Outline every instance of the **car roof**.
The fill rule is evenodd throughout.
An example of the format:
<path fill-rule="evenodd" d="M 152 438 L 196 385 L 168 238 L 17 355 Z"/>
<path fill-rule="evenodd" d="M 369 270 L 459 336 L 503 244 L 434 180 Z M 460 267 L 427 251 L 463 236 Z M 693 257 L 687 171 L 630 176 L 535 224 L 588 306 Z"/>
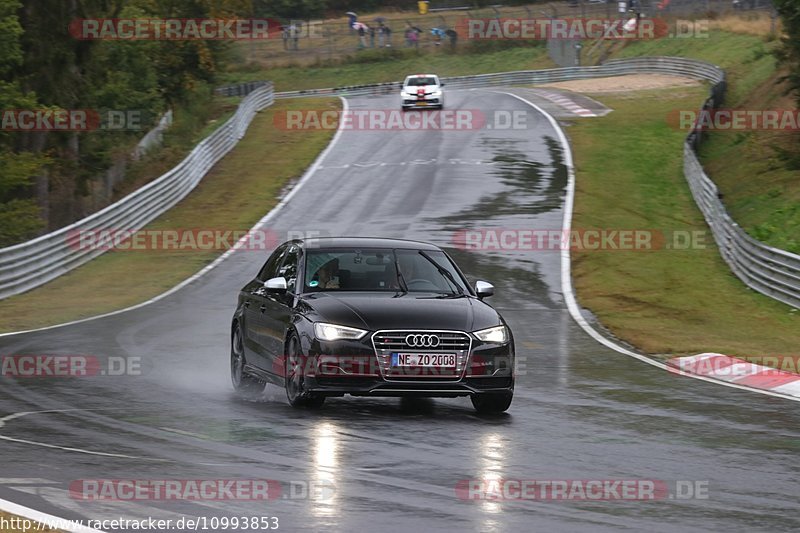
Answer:
<path fill-rule="evenodd" d="M 414 78 L 435 77 L 439 77 L 435 74 L 417 74 L 413 75 L 408 75 L 405 79 Z"/>
<path fill-rule="evenodd" d="M 316 238 L 298 239 L 290 242 L 296 242 L 302 245 L 308 244 L 308 248 L 401 248 L 407 248 L 431 251 L 441 251 L 440 247 L 429 243 L 417 241 L 401 239 L 369 237 L 322 237 Z"/>

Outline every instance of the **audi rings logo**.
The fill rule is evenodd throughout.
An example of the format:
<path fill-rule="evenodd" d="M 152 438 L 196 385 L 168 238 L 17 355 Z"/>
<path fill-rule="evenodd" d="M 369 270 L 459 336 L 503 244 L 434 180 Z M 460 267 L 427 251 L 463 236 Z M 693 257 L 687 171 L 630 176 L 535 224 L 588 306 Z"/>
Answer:
<path fill-rule="evenodd" d="M 429 334 L 410 334 L 405 337 L 405 341 L 408 346 L 424 348 L 434 348 L 440 346 L 440 339 L 438 336 Z"/>

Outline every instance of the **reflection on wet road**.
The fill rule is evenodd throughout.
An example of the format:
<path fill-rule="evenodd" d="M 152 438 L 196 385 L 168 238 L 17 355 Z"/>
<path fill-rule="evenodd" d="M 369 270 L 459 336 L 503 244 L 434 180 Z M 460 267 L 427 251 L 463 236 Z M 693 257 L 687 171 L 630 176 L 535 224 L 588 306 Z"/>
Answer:
<path fill-rule="evenodd" d="M 270 223 L 273 231 L 319 231 L 326 235 L 369 235 L 427 240 L 448 248 L 470 277 L 492 280 L 499 290 L 491 302 L 505 315 L 515 333 L 520 361 L 515 399 L 507 416 L 487 418 L 476 415 L 467 399 L 402 401 L 397 399 L 333 398 L 318 412 L 291 410 L 282 390 L 269 386 L 260 401 L 237 400 L 228 384 L 228 328 L 238 289 L 255 274 L 265 257 L 257 252 L 239 252 L 205 277 L 158 303 L 131 312 L 79 325 L 0 339 L 0 353 L 73 353 L 142 358 L 142 376 L 2 381 L 0 415 L 58 409 L 11 419 L 0 429 L 3 464 L 0 497 L 66 517 L 279 516 L 282 530 L 422 531 L 441 530 L 497 531 L 738 530 L 787 530 L 800 528 L 797 494 L 798 413 L 788 402 L 679 378 L 609 351 L 588 338 L 568 316 L 560 290 L 560 258 L 557 252 L 524 250 L 475 252 L 454 247 L 458 231 L 512 228 L 561 229 L 566 172 L 555 133 L 541 116 L 515 98 L 481 91 L 462 91 L 449 95 L 451 107 L 527 111 L 527 129 L 496 131 L 345 132 L 314 175 Z M 680 481 L 708 483 L 708 497 L 651 501 L 473 501 L 461 499 L 454 490 L 461 481 L 490 480 L 659 480 L 675 491 Z M 98 479 L 184 479 L 254 478 L 280 480 L 285 492 L 272 501 L 84 501 L 68 496 L 71 481 Z M 393 98 L 352 99 L 353 108 L 394 106 Z M 320 498 L 302 492 L 315 487 L 334 487 Z"/>

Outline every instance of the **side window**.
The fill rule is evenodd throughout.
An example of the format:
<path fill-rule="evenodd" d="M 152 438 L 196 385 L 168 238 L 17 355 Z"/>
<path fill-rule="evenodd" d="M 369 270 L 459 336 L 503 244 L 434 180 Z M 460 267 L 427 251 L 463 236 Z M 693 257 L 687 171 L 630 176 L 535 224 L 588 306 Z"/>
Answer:
<path fill-rule="evenodd" d="M 260 281 L 264 282 L 274 277 L 278 277 L 278 267 L 281 263 L 281 261 L 285 255 L 287 247 L 285 244 L 276 249 L 262 268 L 257 277 Z"/>
<path fill-rule="evenodd" d="M 278 275 L 286 279 L 287 287 L 290 292 L 294 292 L 297 278 L 300 247 L 296 245 L 290 246 L 280 267 Z"/>

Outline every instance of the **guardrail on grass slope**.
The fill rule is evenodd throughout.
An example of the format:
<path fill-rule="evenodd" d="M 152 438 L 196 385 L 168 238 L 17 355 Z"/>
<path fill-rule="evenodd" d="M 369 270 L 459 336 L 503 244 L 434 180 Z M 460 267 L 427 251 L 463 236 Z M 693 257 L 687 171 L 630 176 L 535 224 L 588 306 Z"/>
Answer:
<path fill-rule="evenodd" d="M 701 132 L 697 129 L 688 135 L 684 148 L 684 172 L 696 202 L 712 230 L 722 256 L 736 275 L 751 288 L 796 308 L 800 307 L 800 256 L 767 246 L 746 234 L 726 213 L 716 186 L 704 172 L 695 153 L 695 148 L 701 140 Z M 134 203 L 133 197 L 154 195 L 152 189 L 159 182 L 171 183 L 169 176 L 194 156 L 190 155 L 183 163 L 161 178 L 102 211 L 69 227 L 17 246 L 0 250 L 0 298 L 35 287 L 84 263 L 102 252 L 79 254 L 68 246 L 66 236 L 70 230 L 111 226 L 91 219 L 123 212 L 129 217 L 137 216 L 130 211 L 145 203 Z M 560 68 L 534 71 L 522 71 L 443 78 L 449 89 L 464 89 L 533 84 L 643 73 L 680 75 L 707 81 L 712 85 L 710 97 L 705 104 L 706 108 L 719 105 L 726 91 L 725 71 L 714 65 L 690 59 L 665 57 L 646 57 L 615 60 L 597 66 Z M 397 95 L 401 82 L 274 93 L 274 98 L 286 98 L 320 96 L 364 96 Z M 248 94 L 270 99 L 258 109 L 268 106 L 273 96 L 272 90 L 253 82 L 219 89 L 221 94 Z M 202 174 L 189 186 L 180 190 L 181 196 L 156 213 L 135 218 L 139 227 L 185 196 L 208 169 L 231 148 L 232 144 L 222 153 L 214 152 L 214 161 L 203 166 Z M 47 258 L 33 251 L 48 249 L 58 257 Z M 197 147 L 195 151 L 234 120 L 236 116 Z M 251 97 L 247 96 L 237 116 Z M 115 219 L 116 228 L 125 220 Z M 47 263 L 48 268 L 40 267 L 39 263 Z M 159 192 L 168 186 L 161 183 Z M 241 128 L 239 138 L 246 127 Z"/>
<path fill-rule="evenodd" d="M 256 88 L 242 101 L 234 115 L 195 147 L 185 159 L 170 171 L 106 208 L 68 226 L 26 242 L 0 249 L 0 299 L 24 292 L 54 279 L 93 259 L 106 251 L 102 249 L 81 249 L 78 242 L 79 232 L 89 230 L 138 230 L 169 209 L 191 192 L 211 168 L 236 145 L 243 136 L 256 113 L 272 104 L 274 100 L 274 92 L 271 84 L 265 84 Z"/>
<path fill-rule="evenodd" d="M 768 246 L 751 237 L 734 222 L 726 211 L 715 184 L 705 173 L 694 151 L 702 139 L 701 131 L 695 130 L 688 135 L 684 148 L 684 173 L 696 201 L 713 233 L 721 254 L 732 270 L 743 282 L 753 289 L 796 308 L 800 308 L 800 256 Z M 726 88 L 726 78 L 723 69 L 705 62 L 683 58 L 665 57 L 644 57 L 608 61 L 604 65 L 509 72 L 445 78 L 441 79 L 449 89 L 469 89 L 516 85 L 531 85 L 578 79 L 586 79 L 633 74 L 672 74 L 711 82 L 711 93 L 703 108 L 712 108 L 721 105 Z M 316 96 L 366 96 L 397 95 L 401 85 L 400 81 L 388 83 L 275 93 L 277 98 Z"/>

